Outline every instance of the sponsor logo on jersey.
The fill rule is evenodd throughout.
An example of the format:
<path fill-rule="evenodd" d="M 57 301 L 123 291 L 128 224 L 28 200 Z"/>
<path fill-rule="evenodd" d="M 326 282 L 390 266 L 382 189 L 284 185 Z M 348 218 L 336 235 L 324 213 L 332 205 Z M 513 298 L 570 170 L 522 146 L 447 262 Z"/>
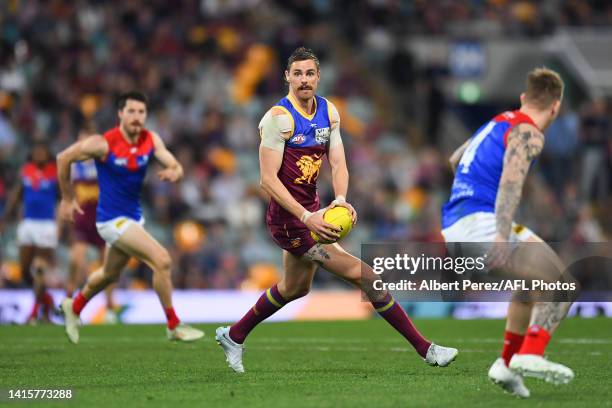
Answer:
<path fill-rule="evenodd" d="M 299 134 L 294 136 L 290 139 L 290 143 L 292 144 L 296 144 L 298 145 L 304 143 L 304 142 L 306 139 L 306 138 L 303 134 Z"/>
<path fill-rule="evenodd" d="M 330 130 L 329 126 L 324 128 L 317 128 L 315 137 L 318 144 L 325 144 L 329 141 L 330 137 Z"/>
<path fill-rule="evenodd" d="M 301 238 L 295 238 L 290 240 L 290 244 L 292 248 L 298 248 L 301 244 Z"/>
<path fill-rule="evenodd" d="M 136 158 L 136 161 L 137 167 L 141 167 L 147 164 L 149 160 L 149 156 L 148 154 Z M 114 163 L 116 166 L 123 167 L 128 167 L 128 158 L 119 157 L 114 159 Z"/>
<path fill-rule="evenodd" d="M 43 179 L 38 180 L 29 178 L 30 177 L 24 177 L 23 180 L 24 185 L 35 190 L 45 190 L 50 188 L 51 184 L 49 180 Z"/>
<path fill-rule="evenodd" d="M 139 167 L 140 167 L 148 163 L 149 159 L 149 155 L 148 154 L 137 158 L 137 163 Z"/>

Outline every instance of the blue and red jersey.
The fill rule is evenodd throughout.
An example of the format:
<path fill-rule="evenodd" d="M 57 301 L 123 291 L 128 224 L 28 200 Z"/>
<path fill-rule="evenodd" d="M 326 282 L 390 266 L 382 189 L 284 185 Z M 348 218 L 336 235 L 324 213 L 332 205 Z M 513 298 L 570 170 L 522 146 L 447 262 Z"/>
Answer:
<path fill-rule="evenodd" d="M 119 126 L 103 134 L 109 146 L 109 152 L 104 158 L 96 161 L 96 167 L 100 192 L 97 209 L 97 222 L 102 222 L 123 216 L 139 221 L 142 216 L 140 201 L 142 187 L 149 161 L 154 152 L 154 143 L 152 133 L 146 129 L 142 130 L 137 140 L 134 144 L 129 143 L 121 134 Z"/>
<path fill-rule="evenodd" d="M 55 210 L 58 194 L 57 171 L 55 162 L 51 162 L 40 167 L 33 162 L 28 162 L 21 168 L 21 176 L 23 187 L 23 197 L 24 219 L 47 220 L 54 220 L 55 216 Z"/>
<path fill-rule="evenodd" d="M 503 167 L 503 163 L 508 134 L 513 127 L 522 123 L 527 123 L 537 127 L 531 118 L 519 110 L 501 113 L 478 129 L 474 134 L 457 167 L 449 201 L 442 207 L 442 229 L 447 228 L 463 217 L 476 212 L 495 212 L 495 203 Z"/>

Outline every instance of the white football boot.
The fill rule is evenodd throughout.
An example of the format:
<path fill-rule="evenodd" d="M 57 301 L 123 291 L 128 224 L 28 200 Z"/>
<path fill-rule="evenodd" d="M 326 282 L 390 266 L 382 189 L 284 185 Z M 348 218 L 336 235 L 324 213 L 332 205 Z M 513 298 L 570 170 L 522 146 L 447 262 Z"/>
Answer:
<path fill-rule="evenodd" d="M 196 341 L 204 336 L 204 332 L 200 330 L 194 328 L 188 325 L 182 324 L 178 324 L 175 328 L 171 330 L 166 327 L 167 334 L 167 338 L 172 341 L 176 341 L 189 342 Z"/>
<path fill-rule="evenodd" d="M 574 377 L 574 373 L 570 368 L 560 364 L 549 361 L 542 356 L 533 354 L 515 354 L 512 358 L 509 365 L 510 370 L 524 377 L 533 377 L 545 380 L 547 382 L 555 384 L 568 384 Z"/>
<path fill-rule="evenodd" d="M 521 376 L 513 372 L 507 367 L 503 358 L 499 357 L 489 369 L 488 376 L 494 383 L 498 385 L 506 391 L 522 398 L 527 398 L 530 396 L 530 392 L 524 384 Z"/>
<path fill-rule="evenodd" d="M 424 360 L 428 364 L 432 366 L 436 366 L 445 367 L 449 365 L 454 361 L 458 354 L 458 350 L 454 348 L 440 346 L 433 343 L 431 343 Z"/>
<path fill-rule="evenodd" d="M 73 311 L 72 304 L 73 306 L 73 299 L 69 298 L 65 298 L 61 304 L 61 310 L 64 316 L 65 331 L 68 337 L 69 341 L 77 345 L 79 341 L 79 327 L 81 324 L 80 318 Z"/>
<path fill-rule="evenodd" d="M 242 361 L 242 358 L 244 350 L 244 345 L 234 342 L 229 335 L 229 327 L 220 327 L 216 329 L 216 334 L 215 338 L 217 342 L 222 348 L 226 356 L 226 361 L 233 370 L 238 373 L 244 373 L 244 369 Z"/>

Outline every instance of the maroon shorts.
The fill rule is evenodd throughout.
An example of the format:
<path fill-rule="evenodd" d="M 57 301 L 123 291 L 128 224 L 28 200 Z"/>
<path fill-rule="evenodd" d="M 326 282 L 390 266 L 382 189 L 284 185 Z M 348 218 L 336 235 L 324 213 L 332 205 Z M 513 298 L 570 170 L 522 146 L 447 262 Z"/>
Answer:
<path fill-rule="evenodd" d="M 106 243 L 100 236 L 96 228 L 95 223 L 91 223 L 79 222 L 79 220 L 75 220 L 75 223 L 73 227 L 73 242 L 83 242 L 90 245 L 100 248 L 104 247 Z"/>
<path fill-rule="evenodd" d="M 309 230 L 305 227 L 283 224 L 267 224 L 268 230 L 276 244 L 296 257 L 302 257 L 309 249 L 313 247 L 316 243 L 312 237 Z"/>
<path fill-rule="evenodd" d="M 103 248 L 106 244 L 104 240 L 100 237 L 96 229 L 86 228 L 80 228 L 75 226 L 73 230 L 73 238 L 75 242 L 83 242 L 96 247 Z"/>
<path fill-rule="evenodd" d="M 81 205 L 84 214 L 75 213 L 74 217 L 73 236 L 73 242 L 82 242 L 96 247 L 103 248 L 106 243 L 99 235 L 95 224 L 96 216 L 96 202 L 88 202 Z"/>

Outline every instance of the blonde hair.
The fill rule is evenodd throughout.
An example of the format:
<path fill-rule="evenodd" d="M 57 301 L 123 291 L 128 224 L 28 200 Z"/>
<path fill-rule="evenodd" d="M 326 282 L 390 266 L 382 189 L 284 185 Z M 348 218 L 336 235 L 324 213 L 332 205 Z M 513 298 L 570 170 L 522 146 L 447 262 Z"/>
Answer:
<path fill-rule="evenodd" d="M 558 73 L 545 67 L 534 69 L 528 73 L 526 83 L 525 98 L 526 102 L 534 106 L 539 109 L 545 109 L 549 107 L 556 101 L 562 99 L 564 87 L 563 81 Z"/>

